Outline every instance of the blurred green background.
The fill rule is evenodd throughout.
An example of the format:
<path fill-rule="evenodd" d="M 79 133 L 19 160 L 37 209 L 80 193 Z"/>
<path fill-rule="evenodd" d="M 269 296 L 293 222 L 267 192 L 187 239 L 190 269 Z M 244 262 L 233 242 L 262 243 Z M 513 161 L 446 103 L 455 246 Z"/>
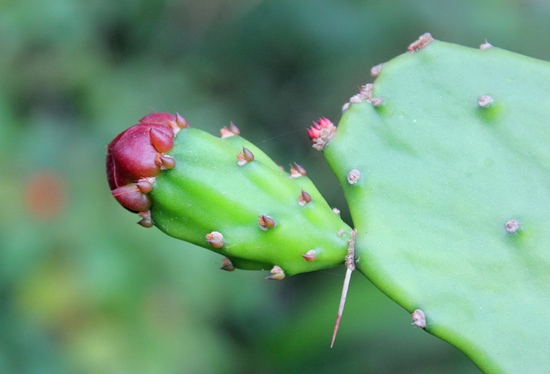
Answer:
<path fill-rule="evenodd" d="M 304 166 L 332 206 L 338 206 L 349 221 L 342 195 L 322 157 L 309 146 L 306 128 L 322 115 L 338 121 L 342 104 L 363 84 L 372 80 L 369 68 L 405 51 L 409 43 L 428 30 L 438 39 L 476 47 L 487 39 L 494 45 L 546 60 L 550 59 L 550 2 L 546 0 L 441 1 L 231 0 L 120 0 L 10 0 L 0 2 L 0 345 L 0 373 L 478 373 L 478 369 L 455 348 L 411 326 L 409 314 L 384 296 L 359 274 L 354 275 L 343 320 L 334 349 L 328 349 L 344 275 L 344 268 L 292 277 L 280 282 L 265 282 L 263 272 L 219 271 L 221 257 L 134 224 L 139 218 L 122 209 L 110 195 L 104 173 L 105 145 L 116 135 L 152 110 L 182 113 L 193 126 L 214 133 L 233 120 L 246 138 L 256 143 L 282 165 L 297 161 Z"/>

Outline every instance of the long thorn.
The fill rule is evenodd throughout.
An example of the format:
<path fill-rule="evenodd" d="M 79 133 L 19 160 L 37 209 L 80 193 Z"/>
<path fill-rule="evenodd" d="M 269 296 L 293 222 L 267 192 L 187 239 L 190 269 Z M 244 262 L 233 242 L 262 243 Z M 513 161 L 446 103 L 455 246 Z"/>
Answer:
<path fill-rule="evenodd" d="M 351 278 L 352 271 L 349 267 L 346 272 L 343 288 L 337 316 L 330 347 L 332 348 L 334 344 L 339 327 L 340 322 L 342 317 L 345 304 L 349 285 Z"/>
<path fill-rule="evenodd" d="M 353 229 L 351 233 L 351 238 L 348 244 L 348 254 L 346 257 L 345 263 L 347 268 L 340 302 L 336 321 L 331 342 L 331 348 L 333 347 L 339 327 L 339 326 L 343 313 L 347 295 L 352 273 L 355 269 L 355 248 L 354 248 L 357 229 Z"/>

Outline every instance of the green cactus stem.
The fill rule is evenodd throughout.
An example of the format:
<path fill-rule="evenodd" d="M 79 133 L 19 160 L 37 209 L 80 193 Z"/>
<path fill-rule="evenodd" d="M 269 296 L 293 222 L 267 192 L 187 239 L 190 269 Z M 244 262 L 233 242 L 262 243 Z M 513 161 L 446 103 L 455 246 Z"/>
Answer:
<path fill-rule="evenodd" d="M 148 116 L 116 138 L 108 147 L 107 164 L 108 178 L 113 194 L 121 204 L 142 217 L 141 224 L 146 227 L 155 226 L 170 236 L 201 246 L 225 256 L 221 269 L 232 271 L 236 268 L 272 270 L 267 279 L 280 280 L 289 275 L 333 267 L 344 263 L 352 230 L 327 203 L 307 176 L 305 168 L 295 163 L 287 173 L 258 148 L 240 136 L 240 132 L 234 124 L 221 130 L 221 137 L 216 137 L 198 129 L 191 128 L 181 116 L 158 113 Z M 160 148 L 155 139 L 160 130 L 167 134 Z M 171 160 L 170 167 L 163 167 L 163 159 Z M 175 123 L 180 123 L 175 134 L 170 131 Z M 156 123 L 149 123 L 152 117 Z"/>
<path fill-rule="evenodd" d="M 408 52 L 373 69 L 374 83 L 367 85 L 344 106 L 344 113 L 336 131 L 322 148 L 325 156 L 343 188 L 357 230 L 356 253 L 358 259 L 357 268 L 382 290 L 412 314 L 414 324 L 460 348 L 485 372 L 529 373 L 542 372 L 550 367 L 550 207 L 550 63 L 536 60 L 484 44 L 478 50 L 433 40 L 428 33 L 410 46 Z"/>

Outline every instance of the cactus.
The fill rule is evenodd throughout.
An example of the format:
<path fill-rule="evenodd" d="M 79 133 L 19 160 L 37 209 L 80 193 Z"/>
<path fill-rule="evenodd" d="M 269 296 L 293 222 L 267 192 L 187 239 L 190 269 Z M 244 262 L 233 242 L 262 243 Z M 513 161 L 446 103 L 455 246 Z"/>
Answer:
<path fill-rule="evenodd" d="M 121 134 L 108 146 L 107 163 L 108 180 L 113 196 L 127 209 L 140 215 L 143 227 L 155 226 L 169 235 L 223 254 L 222 269 L 272 269 L 268 279 L 279 280 L 290 275 L 346 264 L 348 268 L 334 334 L 338 328 L 350 274 L 355 267 L 385 293 L 411 313 L 412 324 L 459 347 L 485 372 L 539 372 L 549 366 L 550 324 L 544 310 L 550 301 L 550 213 L 550 152 L 548 146 L 550 64 L 492 47 L 488 42 L 474 49 L 437 41 L 427 33 L 409 46 L 408 52 L 370 70 L 376 81 L 365 85 L 343 106 L 343 115 L 337 127 L 324 117 L 307 130 L 315 148 L 322 151 L 343 189 L 355 226 L 353 231 L 325 201 L 298 163 L 287 173 L 259 149 L 241 137 L 238 128 L 232 124 L 217 137 L 191 127 L 181 116 L 154 112 Z"/>
<path fill-rule="evenodd" d="M 162 113 L 154 113 L 141 119 L 138 124 L 121 133 L 108 147 L 107 162 L 108 180 L 113 195 L 125 207 L 141 216 L 140 225 L 147 227 L 155 226 L 170 236 L 193 243 L 224 255 L 221 269 L 272 269 L 268 279 L 279 280 L 289 275 L 333 267 L 344 263 L 352 230 L 327 203 L 306 175 L 306 170 L 298 164 L 292 165 L 288 174 L 258 148 L 240 136 L 238 128 L 233 124 L 221 130 L 221 138 L 190 127 L 183 117 Z"/>
<path fill-rule="evenodd" d="M 550 321 L 545 310 L 550 304 L 550 97 L 550 64 L 483 44 L 479 50 L 433 40 L 427 33 L 410 46 L 407 53 L 373 68 L 374 83 L 365 85 L 346 105 L 337 129 L 322 149 L 327 161 L 342 185 L 357 230 L 356 251 L 358 269 L 378 287 L 412 314 L 413 324 L 459 347 L 485 372 L 541 372 L 550 366 Z"/>

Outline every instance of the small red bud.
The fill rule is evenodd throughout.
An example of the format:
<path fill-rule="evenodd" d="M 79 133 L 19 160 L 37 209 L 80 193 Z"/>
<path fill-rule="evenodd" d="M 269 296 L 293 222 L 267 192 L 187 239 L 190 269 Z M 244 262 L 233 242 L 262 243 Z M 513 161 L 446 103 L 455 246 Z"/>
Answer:
<path fill-rule="evenodd" d="M 300 177 L 308 175 L 307 174 L 306 170 L 300 165 L 296 163 L 294 163 L 294 168 L 292 165 L 290 168 L 290 173 L 292 178 L 296 178 Z"/>
<path fill-rule="evenodd" d="M 117 188 L 111 191 L 112 194 L 121 205 L 130 210 L 136 212 L 140 212 L 150 210 L 151 202 L 148 196 L 144 193 L 140 191 L 136 184 L 130 184 Z"/>
<path fill-rule="evenodd" d="M 230 259 L 226 257 L 222 261 L 222 267 L 220 268 L 221 270 L 230 271 L 234 271 L 235 269 L 234 265 L 233 264 Z"/>
<path fill-rule="evenodd" d="M 266 279 L 271 280 L 281 280 L 285 278 L 285 274 L 281 267 L 277 266 L 274 266 L 271 270 L 271 275 L 266 277 Z"/>
<path fill-rule="evenodd" d="M 146 211 L 143 211 L 138 213 L 138 214 L 142 219 L 138 222 L 137 223 L 142 226 L 146 228 L 149 228 L 153 226 L 153 222 L 152 222 L 150 210 Z"/>
<path fill-rule="evenodd" d="M 223 235 L 219 232 L 215 231 L 212 231 L 212 232 L 206 235 L 206 239 L 209 244 L 213 247 L 218 249 L 223 247 L 224 243 L 224 239 Z"/>
<path fill-rule="evenodd" d="M 175 133 L 176 135 L 178 131 L 179 133 L 179 129 L 182 129 L 190 126 L 186 119 L 176 112 L 176 119 L 175 123 L 178 129 L 176 133 L 176 130 Z"/>
<path fill-rule="evenodd" d="M 311 140 L 313 140 L 319 137 L 320 136 L 320 132 L 318 128 L 315 127 L 315 125 L 309 128 L 308 129 L 308 134 Z"/>
<path fill-rule="evenodd" d="M 162 155 L 158 158 L 160 159 L 160 164 L 161 170 L 166 170 L 171 169 L 175 167 L 176 162 L 174 158 L 168 155 Z"/>
<path fill-rule="evenodd" d="M 175 116 L 169 113 L 163 112 L 153 112 L 141 118 L 139 121 L 140 124 L 149 124 L 166 125 L 170 122 L 176 121 L 175 120 Z"/>
<path fill-rule="evenodd" d="M 270 229 L 274 227 L 276 223 L 275 223 L 274 219 L 268 216 L 264 215 L 263 215 L 259 217 L 258 223 L 259 225 L 262 230 L 266 230 Z"/>
<path fill-rule="evenodd" d="M 314 122 L 312 126 L 308 129 L 308 134 L 313 144 L 313 147 L 318 150 L 322 150 L 325 146 L 328 141 L 333 137 L 336 132 L 336 127 L 331 121 L 326 118 L 321 118 L 316 122 Z"/>
<path fill-rule="evenodd" d="M 153 186 L 151 182 L 150 181 L 146 179 L 142 179 L 137 182 L 136 185 L 139 190 L 144 193 L 148 193 L 152 190 Z M 149 179 L 153 179 L 154 181 L 154 177 Z"/>
<path fill-rule="evenodd" d="M 162 153 L 167 152 L 172 149 L 173 145 L 173 138 L 172 133 L 165 131 L 161 131 L 160 129 L 152 127 L 150 130 L 150 141 L 153 146 L 157 151 Z"/>
<path fill-rule="evenodd" d="M 220 130 L 221 136 L 221 138 L 226 138 L 240 135 L 240 131 L 238 127 L 232 122 L 231 121 L 229 127 L 226 126 L 224 127 Z"/>
<path fill-rule="evenodd" d="M 138 123 L 119 134 L 107 147 L 106 165 L 108 182 L 111 190 L 133 183 L 143 178 L 153 177 L 159 174 L 161 170 L 173 167 L 174 161 L 165 159 L 163 153 L 168 152 L 172 147 L 175 134 L 172 124 L 177 122 L 177 117 L 171 114 L 154 112 L 144 117 Z"/>
<path fill-rule="evenodd" d="M 298 202 L 300 206 L 304 206 L 312 201 L 312 196 L 311 198 L 310 194 L 303 190 L 300 196 L 298 198 Z"/>
<path fill-rule="evenodd" d="M 245 165 L 246 163 L 251 162 L 254 160 L 254 154 L 249 150 L 245 147 L 243 147 L 243 151 L 237 155 L 238 161 L 238 165 L 241 166 Z"/>
<path fill-rule="evenodd" d="M 316 250 L 312 249 L 313 250 L 310 250 L 304 254 L 301 255 L 306 261 L 311 262 L 315 261 L 317 258 L 317 254 Z"/>
<path fill-rule="evenodd" d="M 134 212 L 147 212 L 151 205 L 151 200 L 146 194 L 152 190 L 152 183 L 157 175 L 163 170 L 170 169 L 175 166 L 175 159 L 165 153 L 171 150 L 174 144 L 174 137 L 182 127 L 188 126 L 187 122 L 178 114 L 174 115 L 167 113 L 154 112 L 141 118 L 138 123 L 119 134 L 107 147 L 106 164 L 107 178 L 112 194 L 122 206 Z M 149 227 L 153 224 L 146 216 L 139 222 L 143 226 Z"/>
<path fill-rule="evenodd" d="M 246 161 L 250 162 L 254 160 L 254 156 L 252 152 L 245 147 L 243 147 L 243 154 Z"/>

